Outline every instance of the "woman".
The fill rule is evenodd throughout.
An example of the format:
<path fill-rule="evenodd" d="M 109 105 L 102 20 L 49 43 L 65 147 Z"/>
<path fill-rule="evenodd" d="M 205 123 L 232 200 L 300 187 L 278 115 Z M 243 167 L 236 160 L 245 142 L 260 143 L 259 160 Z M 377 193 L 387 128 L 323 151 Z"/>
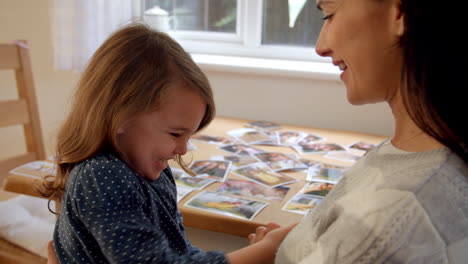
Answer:
<path fill-rule="evenodd" d="M 466 109 L 464 105 L 462 71 L 457 65 L 465 61 L 460 54 L 448 54 L 447 51 L 462 51 L 460 38 L 455 35 L 440 35 L 453 27 L 458 33 L 465 32 L 462 9 L 450 8 L 450 19 L 445 19 L 440 1 L 414 0 L 317 0 L 318 7 L 323 11 L 325 21 L 316 46 L 317 53 L 332 59 L 342 72 L 340 77 L 347 89 L 348 102 L 355 105 L 382 102 L 387 102 L 391 108 L 395 121 L 395 131 L 391 138 L 371 151 L 353 167 L 329 194 L 319 207 L 312 211 L 286 238 L 281 245 L 276 257 L 276 263 L 286 264 L 291 263 L 465 263 L 468 258 L 468 185 Z"/>

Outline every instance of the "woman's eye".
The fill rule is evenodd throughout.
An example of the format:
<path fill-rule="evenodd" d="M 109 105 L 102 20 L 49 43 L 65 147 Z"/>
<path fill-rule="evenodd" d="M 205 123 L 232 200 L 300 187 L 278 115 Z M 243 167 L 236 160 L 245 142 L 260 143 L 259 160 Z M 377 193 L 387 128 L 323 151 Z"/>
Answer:
<path fill-rule="evenodd" d="M 322 18 L 322 20 L 327 20 L 332 18 L 334 14 L 329 14 L 331 15 L 327 15 Z"/>
<path fill-rule="evenodd" d="M 181 136 L 181 134 L 175 133 L 170 133 L 170 135 L 177 138 Z"/>

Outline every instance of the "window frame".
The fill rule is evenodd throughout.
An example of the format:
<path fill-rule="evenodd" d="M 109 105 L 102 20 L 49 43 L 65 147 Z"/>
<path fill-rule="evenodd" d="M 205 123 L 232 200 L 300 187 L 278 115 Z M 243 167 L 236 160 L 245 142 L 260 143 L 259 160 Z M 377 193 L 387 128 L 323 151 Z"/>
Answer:
<path fill-rule="evenodd" d="M 186 31 L 182 30 L 174 31 L 170 30 L 167 33 L 175 39 L 190 53 L 230 56 L 250 57 L 268 59 L 298 60 L 302 61 L 325 62 L 330 62 L 330 59 L 320 57 L 315 51 L 315 47 L 298 47 L 282 45 L 262 45 L 263 0 L 237 0 L 237 18 L 236 33 L 227 33 L 196 31 Z M 142 19 L 144 6 L 143 0 L 135 0 L 140 2 L 140 16 Z"/>

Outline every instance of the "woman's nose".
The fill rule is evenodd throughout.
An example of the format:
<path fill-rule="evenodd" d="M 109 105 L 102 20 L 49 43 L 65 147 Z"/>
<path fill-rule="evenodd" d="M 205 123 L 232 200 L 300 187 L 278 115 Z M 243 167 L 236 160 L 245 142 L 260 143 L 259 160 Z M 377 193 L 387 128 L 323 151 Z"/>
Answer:
<path fill-rule="evenodd" d="M 317 54 L 324 57 L 329 56 L 331 56 L 331 51 L 329 47 L 328 46 L 326 39 L 326 32 L 327 34 L 325 27 L 327 25 L 324 25 L 321 30 L 318 38 L 316 44 L 315 49 Z"/>

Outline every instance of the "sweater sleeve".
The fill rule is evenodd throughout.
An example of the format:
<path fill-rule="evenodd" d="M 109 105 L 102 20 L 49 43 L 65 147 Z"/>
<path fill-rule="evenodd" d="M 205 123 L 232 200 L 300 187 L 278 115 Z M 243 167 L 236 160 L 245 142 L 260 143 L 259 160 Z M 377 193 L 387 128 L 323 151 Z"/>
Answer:
<path fill-rule="evenodd" d="M 279 251 L 276 263 L 365 263 L 448 263 L 444 243 L 440 236 L 423 209 L 412 194 L 407 192 L 394 190 L 380 190 L 373 193 L 365 192 L 354 195 L 352 199 L 344 199 L 338 200 L 318 217 L 310 214 L 288 235 Z"/>
<path fill-rule="evenodd" d="M 147 202 L 135 186 L 139 184 L 131 177 L 119 177 L 119 180 L 114 179 L 118 169 L 98 165 L 83 168 L 81 174 L 93 177 L 81 177 L 76 185 L 73 193 L 74 209 L 84 226 L 84 230 L 94 239 L 99 248 L 100 253 L 111 263 L 227 263 L 225 256 L 220 252 L 205 252 L 194 248 L 185 253 L 179 252 L 171 244 L 170 233 L 162 232 L 164 219 L 154 219 L 156 215 L 165 216 L 163 212 L 149 216 L 142 207 L 143 202 Z M 89 252 L 94 251 L 90 248 Z"/>

